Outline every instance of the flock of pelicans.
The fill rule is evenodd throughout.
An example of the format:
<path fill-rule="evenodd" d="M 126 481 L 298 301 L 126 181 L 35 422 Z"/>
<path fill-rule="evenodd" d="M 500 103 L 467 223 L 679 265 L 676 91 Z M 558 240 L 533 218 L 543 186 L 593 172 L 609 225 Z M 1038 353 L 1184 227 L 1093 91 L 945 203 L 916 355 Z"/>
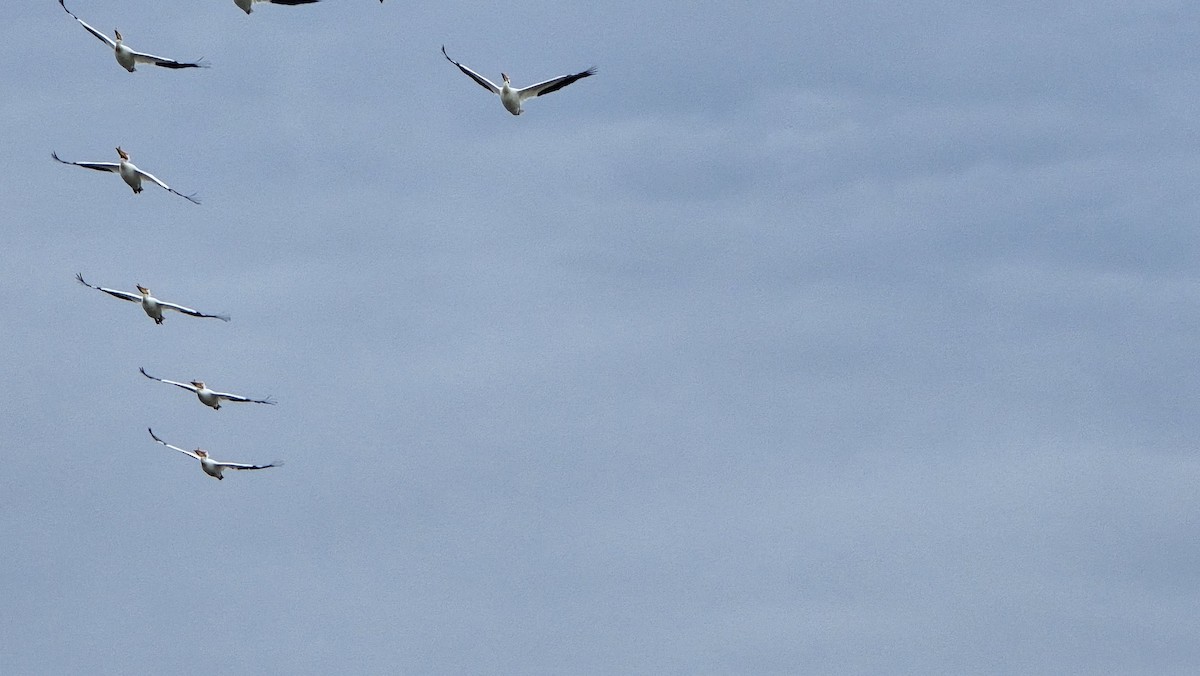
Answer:
<path fill-rule="evenodd" d="M 521 115 L 526 100 L 556 91 L 595 73 L 595 68 L 572 74 L 555 77 L 520 89 L 512 87 L 508 73 L 501 73 L 503 85 L 499 85 L 451 58 L 442 46 L 442 52 L 446 59 L 478 84 L 499 97 L 504 108 L 513 115 Z M 175 69 L 209 67 L 204 61 L 183 62 L 134 50 L 124 43 L 121 33 L 116 29 L 112 38 L 88 24 L 65 7 L 65 0 L 58 0 L 64 11 L 90 33 L 112 49 L 117 63 L 129 72 L 134 72 L 139 64 Z M 130 161 L 130 155 L 118 145 L 119 162 L 66 161 L 52 151 L 52 158 L 58 162 L 94 170 L 118 174 L 135 194 L 143 191 L 142 181 L 149 181 L 195 204 L 200 204 L 193 195 L 181 193 L 153 175 L 139 168 Z M 122 300 L 139 303 L 146 314 L 158 324 L 163 324 L 165 309 L 200 318 L 213 318 L 228 322 L 229 315 L 210 314 L 155 298 L 147 288 L 138 284 L 136 293 L 92 285 L 80 273 L 75 276 L 79 283 Z M 211 389 L 202 381 L 181 382 L 154 377 L 141 368 L 140 372 L 147 378 L 193 392 L 204 405 L 219 411 L 222 402 L 275 404 L 270 398 L 256 399 Z M 224 470 L 255 470 L 281 466 L 282 462 L 260 465 L 219 461 L 212 458 L 201 448 L 189 450 L 170 444 L 160 438 L 149 428 L 150 435 L 155 442 L 200 461 L 201 468 L 206 474 L 220 480 Z M 265 3 L 284 5 L 310 4 L 320 0 L 233 0 L 236 6 L 250 15 L 254 4 Z"/>

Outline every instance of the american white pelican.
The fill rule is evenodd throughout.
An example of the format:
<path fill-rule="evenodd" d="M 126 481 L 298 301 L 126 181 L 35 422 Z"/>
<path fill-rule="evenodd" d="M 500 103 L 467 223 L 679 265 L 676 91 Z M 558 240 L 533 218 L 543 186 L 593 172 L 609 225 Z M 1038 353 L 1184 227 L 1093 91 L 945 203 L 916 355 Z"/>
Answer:
<path fill-rule="evenodd" d="M 120 163 L 102 162 L 77 162 L 61 160 L 52 150 L 52 158 L 58 162 L 95 170 L 118 173 L 121 177 L 132 189 L 135 194 L 142 192 L 142 178 L 148 179 L 172 193 L 184 198 L 195 204 L 201 204 L 193 195 L 186 195 L 175 190 L 153 175 L 138 168 L 129 161 L 130 155 L 118 146 L 116 149 L 120 158 Z"/>
<path fill-rule="evenodd" d="M 257 400 L 233 394 L 215 391 L 207 387 L 203 381 L 194 380 L 189 383 L 183 383 L 154 377 L 145 371 L 143 367 L 139 367 L 140 372 L 147 378 L 182 388 L 194 392 L 202 403 L 216 410 L 220 409 L 222 400 L 240 403 L 276 404 L 269 398 Z"/>
<path fill-rule="evenodd" d="M 222 473 L 225 469 L 244 470 L 255 470 L 281 466 L 283 462 L 279 461 L 264 465 L 256 465 L 217 461 L 211 458 L 205 450 L 199 448 L 191 451 L 169 444 L 154 434 L 151 428 L 148 428 L 149 433 L 157 443 L 190 456 L 200 461 L 202 470 L 207 474 L 219 480 L 223 479 Z"/>
<path fill-rule="evenodd" d="M 250 14 L 252 10 L 252 5 L 264 2 L 269 2 L 273 4 L 290 5 L 297 5 L 314 3 L 320 0 L 234 0 L 234 3 L 246 13 Z"/>
<path fill-rule="evenodd" d="M 173 69 L 207 67 L 201 60 L 193 63 L 179 62 L 174 60 L 135 51 L 123 43 L 123 38 L 118 30 L 114 30 L 115 41 L 82 20 L 65 7 L 64 0 L 59 0 L 64 10 L 87 30 L 114 50 L 114 54 L 118 63 L 129 72 L 134 72 L 137 64 L 149 64 Z"/>
<path fill-rule="evenodd" d="M 594 67 L 579 73 L 561 76 L 519 89 L 511 88 L 509 76 L 502 72 L 503 86 L 498 86 L 483 76 L 449 57 L 443 45 L 442 50 L 444 57 L 480 85 L 491 92 L 498 95 L 505 108 L 513 115 L 519 115 L 523 112 L 522 102 L 530 98 L 539 96 L 556 91 L 580 79 L 593 75 L 597 71 Z"/>
<path fill-rule="evenodd" d="M 149 289 L 140 285 L 136 287 L 139 293 L 132 293 L 92 285 L 86 282 L 80 273 L 77 273 L 76 278 L 78 282 L 90 288 L 96 289 L 123 300 L 140 303 L 145 313 L 153 319 L 157 325 L 164 322 L 163 310 L 171 310 L 196 317 L 205 318 L 216 318 L 226 322 L 230 321 L 230 317 L 226 315 L 206 314 L 184 306 L 159 300 L 153 297 Z"/>

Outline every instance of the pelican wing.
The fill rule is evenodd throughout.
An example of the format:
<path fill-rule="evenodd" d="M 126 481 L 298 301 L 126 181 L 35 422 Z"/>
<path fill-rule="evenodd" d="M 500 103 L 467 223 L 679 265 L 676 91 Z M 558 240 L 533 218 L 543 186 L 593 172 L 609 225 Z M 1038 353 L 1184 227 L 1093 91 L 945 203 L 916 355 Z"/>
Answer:
<path fill-rule="evenodd" d="M 265 2 L 269 2 L 273 4 L 290 5 L 297 5 L 314 3 L 320 0 L 254 0 L 255 3 Z"/>
<path fill-rule="evenodd" d="M 146 64 L 175 69 L 188 68 L 205 68 L 209 66 L 201 59 L 194 62 L 179 62 L 175 60 L 135 51 L 136 52 L 132 52 L 137 63 Z"/>
<path fill-rule="evenodd" d="M 229 315 L 208 314 L 177 304 L 161 301 L 158 301 L 160 307 L 196 317 L 207 318 L 216 318 L 226 322 L 230 321 Z"/>
<path fill-rule="evenodd" d="M 201 203 L 192 195 L 186 195 L 177 191 L 169 186 L 164 182 L 146 171 L 138 169 L 138 173 L 144 178 L 153 182 L 172 193 L 184 198 L 193 203 L 198 205 Z"/>
<path fill-rule="evenodd" d="M 559 76 L 518 90 L 519 97 L 523 101 L 529 98 L 536 97 L 556 91 L 565 87 L 581 79 L 595 74 L 596 69 L 593 67 L 582 72 L 570 75 Z"/>
<path fill-rule="evenodd" d="M 151 428 L 147 428 L 151 436 L 156 442 L 169 448 L 185 454 L 199 461 L 200 457 L 193 452 L 167 443 L 163 440 L 154 434 Z"/>
<path fill-rule="evenodd" d="M 218 398 L 237 403 L 256 403 L 274 405 L 276 402 L 272 400 L 268 397 L 260 400 L 229 393 L 219 392 L 213 392 Z"/>
<path fill-rule="evenodd" d="M 63 160 L 57 156 L 56 152 L 52 152 L 52 158 L 61 163 L 67 164 L 100 171 L 113 172 L 119 172 L 120 163 L 102 162 L 76 162 Z"/>
<path fill-rule="evenodd" d="M 467 67 L 449 57 L 443 45 L 442 50 L 444 57 L 461 70 L 461 71 L 483 87 L 493 93 L 499 95 L 501 88 L 486 78 Z"/>
<path fill-rule="evenodd" d="M 186 389 L 194 393 L 199 389 L 189 383 L 184 383 L 158 378 L 151 375 L 146 372 L 143 367 L 139 367 L 140 372 L 147 378 L 168 384 L 174 385 L 181 388 Z"/>
<path fill-rule="evenodd" d="M 116 45 L 115 41 L 88 24 L 68 10 L 65 6 L 64 0 L 59 0 L 60 4 L 65 11 L 89 32 L 105 43 L 111 48 L 115 49 Z"/>
<path fill-rule="evenodd" d="M 78 282 L 90 288 L 96 289 L 123 300 L 135 302 L 140 302 L 141 298 L 140 294 L 134 294 L 118 290 L 95 286 L 88 283 L 83 279 L 81 273 L 77 273 L 76 278 Z"/>
<path fill-rule="evenodd" d="M 214 464 L 223 469 L 246 470 L 257 470 L 280 466 L 284 463 L 277 461 L 270 464 L 262 465 L 256 465 L 240 463 L 224 462 L 215 462 Z"/>

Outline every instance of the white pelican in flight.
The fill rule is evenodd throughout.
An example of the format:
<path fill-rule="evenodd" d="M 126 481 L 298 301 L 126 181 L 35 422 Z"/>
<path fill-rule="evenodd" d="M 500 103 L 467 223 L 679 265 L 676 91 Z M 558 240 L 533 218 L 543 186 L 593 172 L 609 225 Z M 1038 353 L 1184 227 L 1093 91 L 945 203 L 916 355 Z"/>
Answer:
<path fill-rule="evenodd" d="M 157 325 L 164 322 L 163 309 L 171 310 L 196 317 L 205 318 L 216 318 L 226 322 L 230 321 L 230 317 L 226 315 L 207 314 L 184 306 L 159 300 L 152 296 L 149 289 L 140 285 L 136 287 L 139 293 L 131 293 L 113 289 L 91 285 L 84 280 L 81 273 L 77 273 L 76 278 L 78 282 L 90 288 L 96 289 L 123 300 L 140 303 L 145 313 L 153 319 Z"/>
<path fill-rule="evenodd" d="M 184 383 L 158 378 L 147 373 L 141 366 L 140 371 L 145 377 L 160 382 L 173 385 L 194 392 L 202 403 L 216 410 L 220 409 L 221 400 L 239 403 L 245 403 L 276 404 L 269 398 L 258 400 L 238 395 L 215 391 L 207 387 L 203 381 L 195 380 L 188 383 Z"/>
<path fill-rule="evenodd" d="M 151 428 L 147 428 L 151 436 L 157 443 L 190 456 L 200 461 L 202 470 L 207 474 L 219 480 L 223 479 L 222 472 L 227 469 L 242 470 L 255 470 L 281 466 L 283 463 L 279 461 L 264 465 L 256 465 L 217 461 L 211 458 L 205 450 L 199 448 L 191 451 L 169 444 L 154 434 Z"/>
<path fill-rule="evenodd" d="M 523 111 L 521 103 L 527 99 L 554 92 L 583 78 L 593 75 L 597 70 L 593 67 L 579 73 L 557 77 L 519 89 L 511 87 L 509 76 L 505 73 L 501 73 L 503 84 L 502 88 L 476 72 L 449 57 L 443 45 L 442 52 L 446 59 L 456 66 L 465 74 L 486 89 L 499 96 L 504 107 L 513 115 L 520 115 Z"/>
<path fill-rule="evenodd" d="M 234 3 L 247 14 L 251 13 L 253 5 L 264 2 L 269 2 L 273 4 L 290 5 L 297 5 L 314 3 L 320 0 L 234 0 Z"/>
<path fill-rule="evenodd" d="M 120 163 L 102 162 L 78 162 L 62 160 L 52 150 L 52 158 L 61 163 L 102 171 L 118 173 L 121 177 L 132 189 L 135 194 L 142 192 L 142 178 L 147 179 L 172 193 L 184 198 L 197 205 L 201 203 L 192 195 L 186 195 L 175 190 L 153 175 L 138 168 L 129 161 L 130 155 L 118 146 L 116 149 L 120 158 Z"/>
<path fill-rule="evenodd" d="M 149 64 L 173 69 L 207 67 L 201 60 L 193 63 L 180 62 L 162 57 L 135 51 L 123 43 L 123 38 L 118 30 L 114 30 L 115 41 L 82 20 L 65 7 L 64 0 L 59 0 L 63 9 L 87 30 L 114 50 L 114 54 L 118 63 L 129 72 L 134 72 L 137 64 Z"/>

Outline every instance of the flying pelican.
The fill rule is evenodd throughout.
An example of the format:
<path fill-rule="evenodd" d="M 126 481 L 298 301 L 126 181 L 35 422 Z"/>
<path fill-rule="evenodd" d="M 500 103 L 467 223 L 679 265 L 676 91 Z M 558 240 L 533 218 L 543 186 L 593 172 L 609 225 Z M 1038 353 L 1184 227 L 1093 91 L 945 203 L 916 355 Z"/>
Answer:
<path fill-rule="evenodd" d="M 269 398 L 257 400 L 233 394 L 215 391 L 207 387 L 203 381 L 195 380 L 188 383 L 183 383 L 154 377 L 145 371 L 143 367 L 139 367 L 140 372 L 147 378 L 182 388 L 194 392 L 202 403 L 216 410 L 220 409 L 220 404 L 222 400 L 240 403 L 276 404 Z"/>
<path fill-rule="evenodd" d="M 134 72 L 137 64 L 148 64 L 175 69 L 185 68 L 208 67 L 202 60 L 192 63 L 187 63 L 135 51 L 123 43 L 123 38 L 118 30 L 114 30 L 115 36 L 115 41 L 82 20 L 65 7 L 64 0 L 59 1 L 64 10 L 87 30 L 114 50 L 114 54 L 118 63 L 129 72 Z"/>
<path fill-rule="evenodd" d="M 556 91 L 580 79 L 593 75 L 597 71 L 594 67 L 582 72 L 570 75 L 561 76 L 519 89 L 512 88 L 509 77 L 506 73 L 501 73 L 503 81 L 503 87 L 498 86 L 486 78 L 467 67 L 449 57 L 443 45 L 442 52 L 446 59 L 456 66 L 465 74 L 486 89 L 499 96 L 505 108 L 513 115 L 519 115 L 523 112 L 522 101 Z"/>
<path fill-rule="evenodd" d="M 120 163 L 102 162 L 77 162 L 61 160 L 52 150 L 52 158 L 61 163 L 102 171 L 118 173 L 121 177 L 132 189 L 135 194 L 142 192 L 142 178 L 148 179 L 172 193 L 184 198 L 195 204 L 201 204 L 193 195 L 186 195 L 175 190 L 153 175 L 138 168 L 129 161 L 130 155 L 118 146 L 116 149 L 120 158 Z"/>
<path fill-rule="evenodd" d="M 314 3 L 320 0 L 234 0 L 234 3 L 246 13 L 250 14 L 252 10 L 252 5 L 264 2 L 269 2 L 273 4 L 290 5 L 297 5 Z"/>
<path fill-rule="evenodd" d="M 230 317 L 226 315 L 207 314 L 180 305 L 159 300 L 153 297 L 149 289 L 140 285 L 136 287 L 139 293 L 135 294 L 118 290 L 91 285 L 84 280 L 81 273 L 77 273 L 76 278 L 78 282 L 86 286 L 106 293 L 123 300 L 140 303 L 145 313 L 153 319 L 156 324 L 163 324 L 163 310 L 166 309 L 201 318 L 216 318 L 226 322 L 230 321 Z"/>
<path fill-rule="evenodd" d="M 148 428 L 149 433 L 157 443 L 190 456 L 200 461 L 202 470 L 207 474 L 219 480 L 223 479 L 222 473 L 225 469 L 246 470 L 255 470 L 281 466 L 282 462 L 278 461 L 265 465 L 256 465 L 216 461 L 210 457 L 206 451 L 200 448 L 190 451 L 167 443 L 153 433 L 152 429 Z"/>

